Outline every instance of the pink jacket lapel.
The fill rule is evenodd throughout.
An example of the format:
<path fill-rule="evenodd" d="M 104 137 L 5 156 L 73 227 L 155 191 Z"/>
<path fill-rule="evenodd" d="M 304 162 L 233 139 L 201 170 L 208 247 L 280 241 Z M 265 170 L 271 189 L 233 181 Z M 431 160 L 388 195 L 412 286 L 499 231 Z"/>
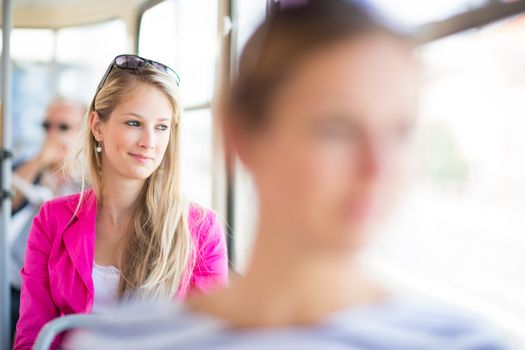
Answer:
<path fill-rule="evenodd" d="M 92 271 L 94 259 L 94 250 L 96 225 L 97 203 L 94 191 L 90 190 L 85 192 L 82 204 L 77 212 L 71 219 L 64 229 L 62 237 L 67 251 L 76 270 L 79 274 L 88 290 L 93 294 L 94 289 L 92 277 Z M 79 201 L 70 202 L 69 208 L 73 215 Z"/>

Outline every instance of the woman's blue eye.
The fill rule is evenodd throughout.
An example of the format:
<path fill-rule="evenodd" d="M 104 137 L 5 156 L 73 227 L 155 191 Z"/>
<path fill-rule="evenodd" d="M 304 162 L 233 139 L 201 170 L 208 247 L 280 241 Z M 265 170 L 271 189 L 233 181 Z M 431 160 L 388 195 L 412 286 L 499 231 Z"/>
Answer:
<path fill-rule="evenodd" d="M 140 123 L 137 121 L 129 121 L 125 123 L 130 126 L 136 127 L 140 126 Z"/>
<path fill-rule="evenodd" d="M 159 130 L 162 130 L 163 131 L 168 129 L 168 126 L 166 125 L 160 125 L 156 128 Z"/>

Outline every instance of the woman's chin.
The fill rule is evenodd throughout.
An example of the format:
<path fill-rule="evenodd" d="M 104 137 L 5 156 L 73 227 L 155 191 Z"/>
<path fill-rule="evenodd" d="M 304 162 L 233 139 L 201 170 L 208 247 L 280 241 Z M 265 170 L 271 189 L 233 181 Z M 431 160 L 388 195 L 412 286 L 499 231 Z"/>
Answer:
<path fill-rule="evenodd" d="M 140 169 L 135 168 L 133 169 L 128 169 L 125 173 L 121 174 L 126 178 L 132 180 L 138 180 L 143 181 L 147 179 L 153 174 L 153 170 L 149 169 L 142 168 Z"/>

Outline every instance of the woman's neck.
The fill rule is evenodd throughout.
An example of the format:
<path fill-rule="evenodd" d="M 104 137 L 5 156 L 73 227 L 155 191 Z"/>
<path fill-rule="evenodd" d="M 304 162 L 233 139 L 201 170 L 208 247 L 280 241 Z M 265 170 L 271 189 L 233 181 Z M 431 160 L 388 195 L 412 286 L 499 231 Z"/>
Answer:
<path fill-rule="evenodd" d="M 126 179 L 103 172 L 102 175 L 102 182 L 101 205 L 99 209 L 99 217 L 103 217 L 104 220 L 118 227 L 128 222 L 138 198 L 143 188 L 145 181 L 142 180 Z"/>
<path fill-rule="evenodd" d="M 319 323 L 331 313 L 354 306 L 375 303 L 385 299 L 387 294 L 362 274 L 353 252 L 336 251 L 332 252 L 313 252 L 297 247 L 298 242 L 288 242 L 277 228 L 262 224 L 259 229 L 251 260 L 245 276 L 240 279 L 230 288 L 216 294 L 217 298 L 196 300 L 195 309 L 230 321 L 236 327 L 270 327 L 283 325 Z"/>

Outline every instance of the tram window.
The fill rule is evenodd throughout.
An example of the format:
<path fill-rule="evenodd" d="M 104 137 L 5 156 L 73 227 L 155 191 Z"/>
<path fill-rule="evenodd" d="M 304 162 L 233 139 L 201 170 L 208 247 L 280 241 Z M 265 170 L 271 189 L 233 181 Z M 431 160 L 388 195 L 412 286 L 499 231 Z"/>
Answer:
<path fill-rule="evenodd" d="M 146 11 L 142 17 L 139 36 L 139 54 L 160 61 L 174 68 L 181 77 L 181 85 L 183 92 L 184 106 L 191 106 L 209 103 L 213 93 L 215 73 L 215 67 L 217 52 L 217 1 L 208 2 L 188 0 L 167 0 Z"/>
<path fill-rule="evenodd" d="M 212 167 L 212 159 L 211 155 L 212 143 L 212 128 L 210 127 L 211 113 L 211 109 L 200 109 L 202 110 L 184 112 L 183 131 L 181 134 L 181 145 L 182 151 L 181 155 L 182 171 L 182 180 L 185 189 L 188 194 L 195 202 L 207 207 L 212 207 L 212 181 L 210 175 Z"/>
<path fill-rule="evenodd" d="M 40 125 L 49 102 L 56 96 L 60 96 L 88 103 L 94 92 L 99 80 L 112 58 L 120 53 L 129 51 L 129 47 L 125 25 L 122 20 L 114 20 L 98 24 L 54 30 L 17 28 L 12 31 L 13 83 L 13 110 L 15 162 L 22 161 L 32 156 L 38 151 L 43 135 Z"/>
<path fill-rule="evenodd" d="M 48 29 L 28 29 L 22 28 L 20 29 L 13 29 L 11 36 L 11 51 L 12 59 L 16 61 L 33 62 L 48 62 L 52 60 L 53 52 L 53 39 L 54 41 L 53 31 Z"/>
<path fill-rule="evenodd" d="M 210 107 L 215 81 L 215 71 L 218 41 L 217 30 L 218 2 L 207 2 L 188 0 L 167 0 L 149 9 L 142 15 L 139 36 L 139 54 L 171 66 L 181 77 L 182 100 L 185 110 L 183 117 L 181 133 L 182 157 L 182 176 L 185 191 L 189 199 L 205 206 L 212 207 L 212 160 L 213 156 L 212 141 L 213 122 Z"/>
<path fill-rule="evenodd" d="M 11 50 L 13 61 L 13 131 L 14 150 L 16 159 L 26 157 L 35 152 L 41 137 L 41 131 L 39 126 L 42 112 L 51 96 L 49 89 L 52 79 L 52 72 L 50 66 L 52 60 L 54 35 L 52 30 L 44 29 L 13 29 L 11 36 Z"/>
<path fill-rule="evenodd" d="M 111 60 L 118 54 L 129 52 L 130 47 L 125 24 L 123 20 L 113 20 L 97 24 L 66 28 L 57 31 L 57 47 L 56 58 L 59 65 L 59 76 L 57 90 L 58 94 L 64 96 L 88 102 L 92 97 L 95 89 Z"/>
<path fill-rule="evenodd" d="M 257 206 L 257 197 L 250 174 L 249 174 L 238 161 L 235 168 L 235 189 L 234 208 L 235 212 L 234 219 L 234 252 L 233 256 L 234 260 L 234 268 L 239 272 L 244 271 L 247 262 L 250 254 L 254 236 L 254 227 L 256 220 Z M 238 37 L 236 51 L 238 56 L 246 42 L 256 28 L 264 18 L 266 11 L 266 1 L 237 0 L 238 16 Z"/>
<path fill-rule="evenodd" d="M 525 137 L 525 104 L 525 15 L 477 30 L 443 39 L 421 48 L 420 53 L 424 68 L 419 150 L 421 161 L 419 175 L 412 192 L 408 194 L 386 234 L 379 236 L 375 245 L 364 259 L 381 274 L 404 287 L 440 297 L 481 314 L 525 342 L 523 331 L 525 285 L 523 281 L 525 241 L 523 234 L 525 230 Z"/>

